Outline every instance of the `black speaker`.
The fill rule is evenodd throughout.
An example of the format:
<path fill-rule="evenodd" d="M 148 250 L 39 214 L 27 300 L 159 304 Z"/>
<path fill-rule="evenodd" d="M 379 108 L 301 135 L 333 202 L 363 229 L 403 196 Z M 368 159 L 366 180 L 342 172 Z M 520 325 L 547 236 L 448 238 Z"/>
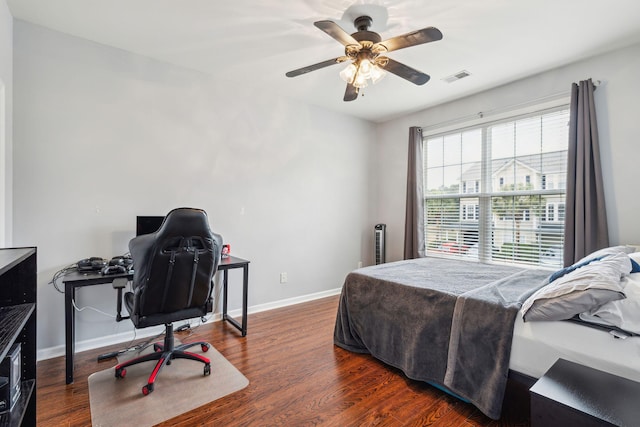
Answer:
<path fill-rule="evenodd" d="M 0 413 L 10 411 L 18 400 L 21 392 L 21 348 L 20 343 L 16 343 L 11 348 L 4 360 L 0 364 Z"/>

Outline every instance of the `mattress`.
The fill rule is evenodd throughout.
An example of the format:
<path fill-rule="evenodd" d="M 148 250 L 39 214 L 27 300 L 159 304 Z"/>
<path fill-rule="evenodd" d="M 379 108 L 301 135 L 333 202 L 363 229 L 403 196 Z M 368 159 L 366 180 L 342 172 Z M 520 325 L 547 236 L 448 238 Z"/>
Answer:
<path fill-rule="evenodd" d="M 640 337 L 634 336 L 624 339 L 616 338 L 609 332 L 579 324 L 565 321 L 533 322 L 524 322 L 519 314 L 515 321 L 509 368 L 513 370 L 539 379 L 553 364 L 559 358 L 564 359 L 636 381 L 640 383 Z"/>

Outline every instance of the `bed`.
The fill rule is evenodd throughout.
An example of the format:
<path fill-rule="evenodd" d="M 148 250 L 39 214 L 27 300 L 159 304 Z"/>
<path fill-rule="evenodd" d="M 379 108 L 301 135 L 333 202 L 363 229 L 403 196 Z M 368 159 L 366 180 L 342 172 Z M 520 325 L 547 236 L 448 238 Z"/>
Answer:
<path fill-rule="evenodd" d="M 529 304 L 530 315 L 549 315 L 548 307 L 538 307 L 538 301 L 549 302 L 554 298 L 535 299 L 550 288 L 550 271 L 484 264 L 468 261 L 427 257 L 420 259 L 395 262 L 355 270 L 347 276 L 341 294 L 334 333 L 334 344 L 350 351 L 370 354 L 385 363 L 400 369 L 409 378 L 428 382 L 474 405 L 490 418 L 499 419 L 509 370 L 537 379 L 560 357 L 640 381 L 640 368 L 636 360 L 640 354 L 639 339 L 616 340 L 606 331 L 562 321 L 523 321 L 522 304 Z M 552 284 L 583 273 L 574 268 L 556 280 Z M 594 290 L 597 299 L 604 292 L 599 288 Z M 623 356 L 611 357 L 610 351 L 620 352 Z M 595 304 L 591 295 L 588 304 Z M 566 296 L 560 298 L 564 304 Z"/>

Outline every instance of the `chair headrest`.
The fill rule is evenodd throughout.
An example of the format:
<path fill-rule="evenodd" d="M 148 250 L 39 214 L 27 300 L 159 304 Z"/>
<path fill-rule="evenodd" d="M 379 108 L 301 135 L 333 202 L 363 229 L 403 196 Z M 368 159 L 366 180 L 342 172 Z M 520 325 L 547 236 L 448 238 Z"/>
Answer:
<path fill-rule="evenodd" d="M 193 236 L 202 235 L 204 230 L 208 236 L 211 232 L 206 212 L 202 209 L 188 208 L 177 208 L 168 213 L 157 232 L 157 238 L 163 239 L 175 236 Z"/>

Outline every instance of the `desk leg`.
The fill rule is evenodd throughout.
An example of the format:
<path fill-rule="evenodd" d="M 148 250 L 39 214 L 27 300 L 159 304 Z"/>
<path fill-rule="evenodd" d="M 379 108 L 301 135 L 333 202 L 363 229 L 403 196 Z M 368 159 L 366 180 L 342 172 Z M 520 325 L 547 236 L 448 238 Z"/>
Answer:
<path fill-rule="evenodd" d="M 248 275 L 249 271 L 248 268 L 248 264 L 243 267 L 243 294 L 242 317 L 242 326 L 241 331 L 243 338 L 247 333 L 247 317 L 248 295 Z"/>
<path fill-rule="evenodd" d="M 222 316 L 222 320 L 227 320 L 227 303 L 228 281 L 228 270 L 224 270 L 223 273 L 223 299 Z"/>
<path fill-rule="evenodd" d="M 227 321 L 240 331 L 243 338 L 247 333 L 247 316 L 248 294 L 248 265 L 243 265 L 243 289 L 242 312 L 242 319 L 241 323 L 227 314 L 227 306 L 228 298 L 227 294 L 228 290 L 228 270 L 223 270 L 223 300 L 222 319 Z"/>
<path fill-rule="evenodd" d="M 75 311 L 73 306 L 73 302 L 75 298 L 75 287 L 70 284 L 65 284 L 65 350 L 66 372 L 66 384 L 73 383 L 74 356 L 75 346 L 75 330 L 74 326 L 75 322 Z"/>

